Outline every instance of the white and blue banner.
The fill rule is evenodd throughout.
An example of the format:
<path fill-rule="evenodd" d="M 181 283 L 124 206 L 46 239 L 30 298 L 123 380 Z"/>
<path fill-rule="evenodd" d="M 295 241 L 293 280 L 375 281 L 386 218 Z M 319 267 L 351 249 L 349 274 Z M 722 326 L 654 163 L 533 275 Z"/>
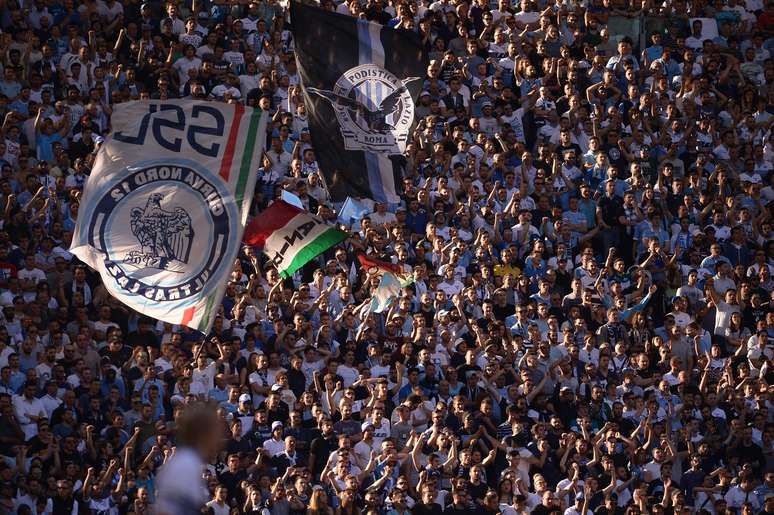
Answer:
<path fill-rule="evenodd" d="M 184 325 L 207 333 L 221 302 L 239 249 L 256 182 L 255 168 L 259 163 L 265 143 L 267 117 L 259 110 L 233 104 L 185 100 L 127 102 L 116 105 L 112 118 L 113 133 L 103 143 L 81 198 L 71 252 L 100 273 L 104 285 L 113 296 L 139 313 L 174 324 Z"/>
<path fill-rule="evenodd" d="M 428 58 L 418 35 L 410 31 L 390 29 L 379 24 L 292 2 L 291 13 L 296 58 L 307 108 L 311 136 L 326 185 L 334 201 L 342 201 L 348 197 L 367 197 L 379 202 L 399 203 L 396 181 L 405 163 L 404 155 L 414 121 L 414 102 L 422 88 Z"/>

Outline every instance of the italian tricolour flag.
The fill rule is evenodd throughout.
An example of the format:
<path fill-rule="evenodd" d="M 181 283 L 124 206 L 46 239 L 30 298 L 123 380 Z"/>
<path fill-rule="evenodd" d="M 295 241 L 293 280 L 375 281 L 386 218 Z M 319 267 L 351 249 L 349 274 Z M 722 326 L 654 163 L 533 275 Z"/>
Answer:
<path fill-rule="evenodd" d="M 328 249 L 349 237 L 347 233 L 327 223 L 317 216 L 281 200 L 276 200 L 265 210 L 258 215 L 246 228 L 243 241 L 248 244 L 261 248 L 273 263 L 283 278 L 289 277 L 307 263 Z"/>

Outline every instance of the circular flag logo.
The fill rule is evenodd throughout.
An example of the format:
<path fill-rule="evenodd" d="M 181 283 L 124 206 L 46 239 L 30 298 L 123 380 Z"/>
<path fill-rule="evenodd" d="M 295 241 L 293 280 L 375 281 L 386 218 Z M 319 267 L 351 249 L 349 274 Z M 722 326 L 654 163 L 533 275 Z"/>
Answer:
<path fill-rule="evenodd" d="M 129 293 L 143 296 L 154 301 L 178 301 L 216 287 L 207 280 L 213 276 L 219 276 L 223 267 L 231 267 L 232 263 L 224 262 L 228 247 L 236 244 L 229 241 L 229 234 L 238 234 L 238 212 L 234 203 L 225 201 L 229 197 L 226 185 L 219 177 L 194 168 L 190 163 L 182 164 L 164 161 L 126 170 L 125 177 L 103 194 L 94 209 L 88 239 L 93 248 L 104 249 L 106 270 L 115 280 L 115 287 Z"/>

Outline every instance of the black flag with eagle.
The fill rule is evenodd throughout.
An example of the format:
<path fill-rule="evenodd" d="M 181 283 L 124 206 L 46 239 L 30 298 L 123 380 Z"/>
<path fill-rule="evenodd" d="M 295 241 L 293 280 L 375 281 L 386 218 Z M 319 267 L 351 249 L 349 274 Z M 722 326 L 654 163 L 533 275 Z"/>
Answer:
<path fill-rule="evenodd" d="M 418 34 L 408 30 L 392 29 L 373 22 L 331 12 L 294 1 L 291 5 L 291 18 L 296 60 L 301 80 L 311 136 L 317 160 L 327 187 L 334 201 L 342 201 L 349 197 L 367 197 L 380 202 L 399 203 L 396 185 L 405 161 L 404 154 L 414 125 L 414 103 L 422 89 L 428 58 Z"/>

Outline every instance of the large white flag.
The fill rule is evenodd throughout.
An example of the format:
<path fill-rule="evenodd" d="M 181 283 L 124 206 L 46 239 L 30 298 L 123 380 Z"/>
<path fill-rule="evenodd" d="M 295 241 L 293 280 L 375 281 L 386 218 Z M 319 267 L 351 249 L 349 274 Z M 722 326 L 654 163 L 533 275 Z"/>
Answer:
<path fill-rule="evenodd" d="M 134 310 L 157 319 L 207 332 L 221 300 L 240 245 L 265 140 L 266 116 L 259 110 L 240 105 L 186 100 L 128 102 L 116 105 L 112 118 L 113 133 L 102 145 L 82 197 L 71 252 L 98 271 L 111 294 Z"/>

